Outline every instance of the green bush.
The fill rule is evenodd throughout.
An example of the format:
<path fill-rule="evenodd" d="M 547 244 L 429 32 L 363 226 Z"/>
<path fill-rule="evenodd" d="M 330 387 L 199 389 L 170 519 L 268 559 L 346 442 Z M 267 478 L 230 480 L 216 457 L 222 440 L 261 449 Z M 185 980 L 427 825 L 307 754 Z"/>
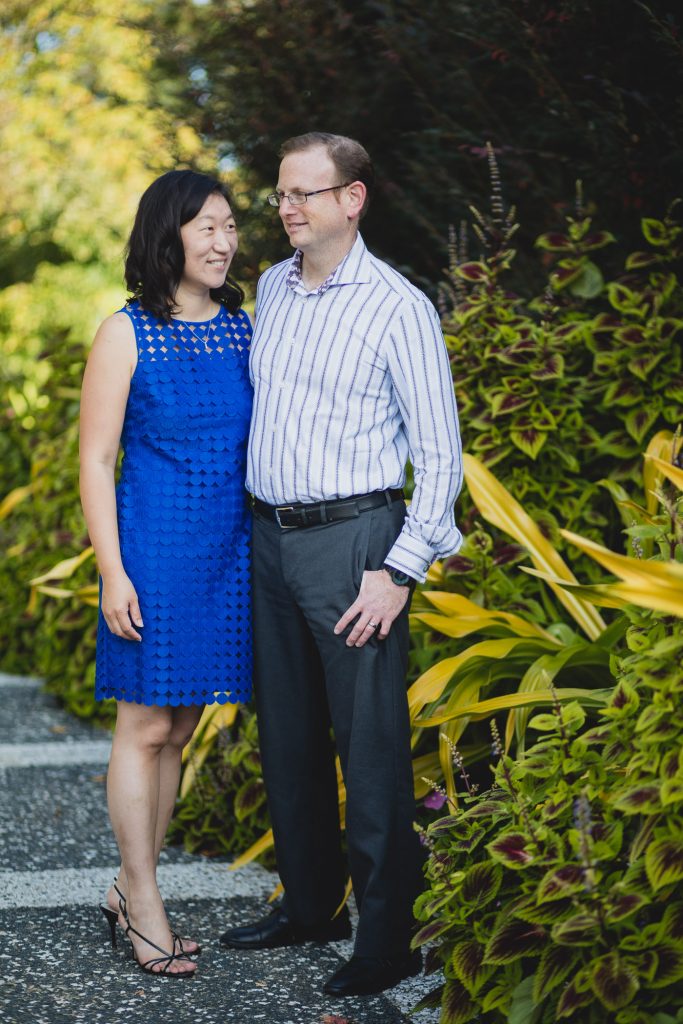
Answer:
<path fill-rule="evenodd" d="M 566 230 L 543 235 L 536 241 L 547 263 L 547 286 L 542 296 L 529 299 L 508 290 L 506 279 L 514 261 L 515 211 L 504 212 L 497 163 L 489 150 L 493 191 L 490 216 L 474 211 L 474 229 L 483 253 L 478 260 L 469 259 L 462 246 L 454 240 L 448 281 L 444 291 L 444 321 L 461 415 L 464 448 L 496 471 L 501 481 L 525 507 L 549 538 L 559 544 L 558 523 L 597 539 L 618 525 L 602 483 L 605 478 L 639 481 L 639 456 L 646 437 L 679 422 L 683 405 L 683 348 L 678 337 L 683 324 L 683 289 L 676 273 L 683 251 L 683 228 L 674 218 L 676 203 L 662 221 L 644 218 L 641 226 L 650 250 L 629 255 L 624 274 L 606 284 L 594 256 L 614 240 L 609 232 L 595 229 L 579 192 L 575 216 L 567 218 Z M 477 516 L 473 509 L 465 517 L 465 527 Z"/>
<path fill-rule="evenodd" d="M 170 842 L 182 842 L 187 851 L 213 855 L 218 854 L 240 855 L 251 845 L 258 835 L 269 828 L 265 789 L 262 775 L 255 713 L 241 707 L 233 724 L 219 730 L 206 758 L 197 769 L 190 790 L 180 797 L 168 836 Z M 269 848 L 259 858 L 267 867 L 274 867 L 273 851 Z M 193 753 L 191 749 L 188 762 L 192 764 Z"/>
<path fill-rule="evenodd" d="M 444 985 L 431 999 L 442 1002 L 442 1024 L 462 1024 L 477 1020 L 546 1024 L 571 1018 L 584 1024 L 673 1024 L 683 1018 L 679 1008 L 683 977 L 683 702 L 683 524 L 679 498 L 663 493 L 664 511 L 648 523 L 659 543 L 656 562 L 643 562 L 597 549 L 594 554 L 637 591 L 638 607 L 625 607 L 626 637 L 612 652 L 613 693 L 597 722 L 587 722 L 585 709 L 570 703 L 530 719 L 529 728 L 541 737 L 516 761 L 504 754 L 497 727 L 493 727 L 495 766 L 493 785 L 482 794 L 476 793 L 456 751 L 456 768 L 464 785 L 463 808 L 427 828 L 429 889 L 417 901 L 416 914 L 423 923 L 414 945 L 434 943 L 429 955 L 431 969 L 443 969 Z M 619 583 L 578 590 L 605 603 L 619 604 Z M 682 487 L 683 473 L 673 465 L 666 473 Z M 678 617 L 653 610 L 672 601 Z"/>

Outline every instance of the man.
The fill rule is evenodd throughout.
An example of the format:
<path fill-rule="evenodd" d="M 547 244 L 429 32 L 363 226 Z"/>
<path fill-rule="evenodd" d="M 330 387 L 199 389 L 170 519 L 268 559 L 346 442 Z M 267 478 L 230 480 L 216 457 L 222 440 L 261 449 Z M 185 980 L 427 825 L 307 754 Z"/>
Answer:
<path fill-rule="evenodd" d="M 414 801 L 406 688 L 409 599 L 416 581 L 422 581 L 432 561 L 457 549 L 461 541 L 452 508 L 461 483 L 461 450 L 450 369 L 437 313 L 424 295 L 394 270 L 368 252 L 357 230 L 373 184 L 372 164 L 361 144 L 341 136 L 312 132 L 284 143 L 277 190 L 269 197 L 295 250 L 294 257 L 267 270 L 258 284 L 251 364 L 255 396 L 249 445 L 247 487 L 254 495 L 253 582 L 257 709 L 264 774 L 284 897 L 281 905 L 262 921 L 226 932 L 220 941 L 233 948 L 270 948 L 312 940 L 323 942 L 350 936 L 348 911 L 336 914 L 344 898 L 346 871 L 342 853 L 331 723 L 345 783 L 348 860 L 359 916 L 354 955 L 324 986 L 329 995 L 367 994 L 384 990 L 420 970 L 421 956 L 410 952 L 412 904 L 421 887 L 421 855 L 413 825 Z M 414 468 L 415 490 L 407 516 L 402 491 L 408 454 Z"/>

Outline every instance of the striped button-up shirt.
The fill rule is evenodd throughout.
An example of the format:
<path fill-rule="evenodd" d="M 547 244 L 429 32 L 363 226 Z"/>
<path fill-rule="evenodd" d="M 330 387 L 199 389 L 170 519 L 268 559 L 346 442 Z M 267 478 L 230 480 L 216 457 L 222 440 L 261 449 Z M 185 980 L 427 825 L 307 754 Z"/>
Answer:
<path fill-rule="evenodd" d="M 386 556 L 386 562 L 422 581 L 433 559 L 455 552 L 463 540 L 455 524 L 453 506 L 462 482 L 461 446 L 452 379 L 438 314 L 425 295 L 387 264 L 370 254 L 360 236 L 324 287 L 307 292 L 298 273 L 292 274 L 296 256 L 268 269 L 259 280 L 249 367 L 255 392 L 248 455 L 247 488 L 270 505 L 317 502 L 403 486 L 408 457 L 414 469 L 414 491 L 403 530 Z"/>

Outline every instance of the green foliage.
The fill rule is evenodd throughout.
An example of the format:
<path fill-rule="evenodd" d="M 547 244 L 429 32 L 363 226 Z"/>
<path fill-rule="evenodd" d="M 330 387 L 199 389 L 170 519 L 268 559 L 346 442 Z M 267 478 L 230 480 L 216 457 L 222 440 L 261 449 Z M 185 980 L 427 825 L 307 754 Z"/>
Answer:
<path fill-rule="evenodd" d="M 496 160 L 489 150 L 493 191 L 491 216 L 474 211 L 474 228 L 485 253 L 479 261 L 468 260 L 463 247 L 453 240 L 447 295 L 453 306 L 444 323 L 452 359 L 465 448 L 496 469 L 502 482 L 525 507 L 550 539 L 559 544 L 558 522 L 595 539 L 610 522 L 609 501 L 601 485 L 604 477 L 635 480 L 642 443 L 656 431 L 677 423 L 683 406 L 683 354 L 679 333 L 683 325 L 683 290 L 675 272 L 683 253 L 683 228 L 674 218 L 674 206 L 663 221 L 643 220 L 644 235 L 656 241 L 650 251 L 634 253 L 627 260 L 626 273 L 605 285 L 592 255 L 614 241 L 608 232 L 595 230 L 578 191 L 576 216 L 567 218 L 567 230 L 543 235 L 536 242 L 550 261 L 547 287 L 541 298 L 526 300 L 508 289 L 505 278 L 516 255 L 510 244 L 516 229 L 513 210 L 504 213 Z"/>
<path fill-rule="evenodd" d="M 0 12 L 0 92 L 4 114 L 0 124 L 0 512 L 4 559 L 0 567 L 0 652 L 5 670 L 46 673 L 62 690 L 75 712 L 89 715 L 96 709 L 91 696 L 94 612 L 79 601 L 57 607 L 37 595 L 27 615 L 28 580 L 87 545 L 77 491 L 76 419 L 86 345 L 100 320 L 120 306 L 125 296 L 121 278 L 121 255 L 139 195 L 155 174 L 182 161 L 211 161 L 213 154 L 188 127 L 177 123 L 157 103 L 161 84 L 153 73 L 154 36 L 138 22 L 151 9 L 147 0 L 125 0 L 114 10 L 102 0 L 89 4 L 86 15 L 80 0 L 63 0 L 58 4 L 9 0 Z M 92 565 L 72 581 L 78 586 L 92 580 Z"/>
<path fill-rule="evenodd" d="M 416 902 L 416 914 L 423 923 L 414 945 L 433 944 L 429 959 L 444 970 L 443 1019 L 504 1021 L 531 1021 L 543 1024 L 571 1018 L 584 1024 L 673 1023 L 683 982 L 683 702 L 683 619 L 631 606 L 625 609 L 626 637 L 612 651 L 611 664 L 615 684 L 608 704 L 592 722 L 578 703 L 568 703 L 531 718 L 527 728 L 539 738 L 515 761 L 504 753 L 497 727 L 493 727 L 495 766 L 493 786 L 481 795 L 473 793 L 469 778 L 458 765 L 466 786 L 462 808 L 427 828 L 429 889 Z M 671 562 L 681 532 L 681 499 L 664 494 L 665 510 L 660 527 L 663 554 L 642 569 Z M 643 605 L 647 604 L 649 573 L 642 573 Z M 680 601 L 683 577 L 677 583 Z"/>
<path fill-rule="evenodd" d="M 233 725 L 218 731 L 207 757 L 198 769 L 191 788 L 178 802 L 168 837 L 171 842 L 182 842 L 188 851 L 212 855 L 221 854 L 237 855 L 243 852 L 269 825 L 264 783 L 262 776 L 255 713 L 241 708 Z M 274 858 L 271 848 L 259 858 L 268 867 L 274 867 Z M 191 764 L 193 755 L 191 747 L 189 758 Z"/>
<path fill-rule="evenodd" d="M 97 709 L 92 695 L 96 611 L 77 598 L 57 603 L 36 593 L 29 604 L 28 581 L 44 572 L 49 565 L 87 549 L 89 541 L 85 531 L 78 498 L 77 457 L 77 427 L 79 388 L 86 354 L 83 346 L 65 344 L 63 337 L 58 337 L 43 355 L 50 370 L 43 393 L 48 400 L 45 408 L 38 414 L 41 429 L 29 432 L 13 419 L 16 445 L 30 465 L 21 491 L 24 497 L 1 523 L 5 554 L 0 566 L 0 588 L 8 607 L 0 620 L 0 645 L 4 670 L 41 674 L 58 689 L 70 710 L 89 718 Z M 93 562 L 86 562 L 71 580 L 76 588 L 92 582 Z"/>

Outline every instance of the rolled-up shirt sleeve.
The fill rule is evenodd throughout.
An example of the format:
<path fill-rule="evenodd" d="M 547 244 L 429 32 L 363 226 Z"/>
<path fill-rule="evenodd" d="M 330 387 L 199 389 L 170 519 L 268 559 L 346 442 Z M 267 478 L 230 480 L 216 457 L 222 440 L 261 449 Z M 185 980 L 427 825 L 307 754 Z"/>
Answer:
<path fill-rule="evenodd" d="M 437 310 L 426 299 L 405 304 L 400 316 L 394 321 L 386 339 L 386 359 L 409 443 L 409 455 L 414 471 L 414 491 L 402 531 L 386 557 L 387 563 L 422 582 L 434 559 L 454 553 L 462 544 L 462 536 L 455 523 L 454 504 L 462 485 L 463 472 L 462 449 L 451 370 Z"/>

